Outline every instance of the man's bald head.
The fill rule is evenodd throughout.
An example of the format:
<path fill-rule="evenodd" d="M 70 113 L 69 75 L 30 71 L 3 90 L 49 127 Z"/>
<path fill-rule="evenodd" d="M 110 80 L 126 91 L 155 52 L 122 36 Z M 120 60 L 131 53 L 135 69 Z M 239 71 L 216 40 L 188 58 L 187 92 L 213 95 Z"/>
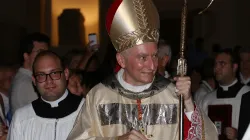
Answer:
<path fill-rule="evenodd" d="M 56 60 L 59 61 L 60 65 L 61 65 L 62 69 L 65 69 L 65 67 L 63 63 L 61 58 L 60 57 L 60 56 L 55 53 L 51 51 L 47 50 L 48 51 L 43 51 L 38 54 L 35 59 L 33 64 L 33 68 L 31 69 L 33 69 L 33 73 L 35 73 L 36 66 L 38 61 L 44 57 L 51 57 L 51 58 Z"/>

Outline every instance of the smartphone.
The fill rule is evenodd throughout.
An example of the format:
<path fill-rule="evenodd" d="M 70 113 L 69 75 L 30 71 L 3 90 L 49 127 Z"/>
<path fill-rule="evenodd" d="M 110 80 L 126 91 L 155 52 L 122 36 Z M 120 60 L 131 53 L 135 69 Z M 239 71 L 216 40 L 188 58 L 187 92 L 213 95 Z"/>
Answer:
<path fill-rule="evenodd" d="M 90 33 L 88 36 L 89 42 L 93 41 L 92 42 L 91 44 L 90 42 L 90 46 L 96 45 L 97 43 L 97 37 L 96 33 Z"/>

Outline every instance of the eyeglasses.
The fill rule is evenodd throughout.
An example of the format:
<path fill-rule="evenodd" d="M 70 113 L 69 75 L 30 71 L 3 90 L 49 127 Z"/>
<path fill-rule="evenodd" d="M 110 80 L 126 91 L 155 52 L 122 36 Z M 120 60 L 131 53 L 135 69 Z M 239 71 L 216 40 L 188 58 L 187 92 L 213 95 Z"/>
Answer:
<path fill-rule="evenodd" d="M 49 73 L 50 74 L 40 73 L 35 75 L 35 78 L 37 82 L 41 83 L 46 81 L 47 79 L 48 74 L 49 76 L 52 80 L 59 80 L 61 77 L 61 75 L 63 71 L 56 71 Z"/>

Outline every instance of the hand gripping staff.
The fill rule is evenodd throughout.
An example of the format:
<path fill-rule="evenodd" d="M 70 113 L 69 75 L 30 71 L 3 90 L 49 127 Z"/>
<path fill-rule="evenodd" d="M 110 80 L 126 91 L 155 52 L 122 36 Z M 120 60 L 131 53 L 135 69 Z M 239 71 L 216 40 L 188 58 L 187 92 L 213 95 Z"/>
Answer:
<path fill-rule="evenodd" d="M 180 57 L 178 60 L 177 71 L 177 75 L 183 77 L 181 76 L 185 76 L 187 73 L 187 62 L 184 56 L 185 47 L 186 35 L 186 29 L 187 17 L 188 9 L 187 0 L 184 0 L 183 7 L 182 6 L 181 21 L 181 25 L 180 42 Z M 184 102 L 183 95 L 180 95 L 179 98 L 179 121 L 179 140 L 184 140 Z M 209 4 L 205 9 L 198 13 L 200 14 L 204 13 L 212 4 L 214 0 L 211 0 Z"/>

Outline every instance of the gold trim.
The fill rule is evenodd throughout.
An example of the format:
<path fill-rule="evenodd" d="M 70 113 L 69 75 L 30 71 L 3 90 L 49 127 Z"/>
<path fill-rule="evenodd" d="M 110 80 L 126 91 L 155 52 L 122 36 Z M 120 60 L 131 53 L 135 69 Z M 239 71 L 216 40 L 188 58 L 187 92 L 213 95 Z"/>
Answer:
<path fill-rule="evenodd" d="M 137 30 L 132 32 L 125 35 L 120 36 L 119 38 L 115 40 L 116 45 L 115 43 L 114 45 L 118 47 L 115 49 L 119 52 L 121 52 L 129 48 L 131 48 L 135 45 L 138 45 L 143 43 L 144 42 L 158 42 L 159 36 L 159 31 L 160 30 L 156 29 L 145 28 L 144 30 L 138 29 Z"/>
<path fill-rule="evenodd" d="M 146 10 L 144 5 L 142 1 L 138 0 L 133 0 L 134 7 L 136 14 L 137 19 L 139 27 L 139 30 L 143 30 L 147 28 L 148 28 L 148 20 L 146 14 Z"/>
<path fill-rule="evenodd" d="M 156 42 L 157 44 L 159 37 L 159 22 L 157 11 L 153 3 L 147 0 L 127 0 L 121 7 L 120 12 L 119 9 L 117 15 L 116 13 L 117 19 L 122 18 L 123 18 L 122 23 L 121 20 L 115 20 L 115 23 L 113 23 L 113 29 L 117 29 L 113 31 L 111 31 L 111 37 L 114 46 L 117 51 L 117 52 L 121 52 L 125 50 L 144 43 L 147 42 Z M 119 26 L 123 23 L 125 28 L 120 28 Z M 127 18 L 129 14 L 131 17 Z M 130 8 L 127 6 L 131 6 Z M 130 10 L 129 12 L 126 10 Z M 129 32 L 125 31 L 128 30 Z M 126 14 L 123 13 L 128 13 Z"/>

